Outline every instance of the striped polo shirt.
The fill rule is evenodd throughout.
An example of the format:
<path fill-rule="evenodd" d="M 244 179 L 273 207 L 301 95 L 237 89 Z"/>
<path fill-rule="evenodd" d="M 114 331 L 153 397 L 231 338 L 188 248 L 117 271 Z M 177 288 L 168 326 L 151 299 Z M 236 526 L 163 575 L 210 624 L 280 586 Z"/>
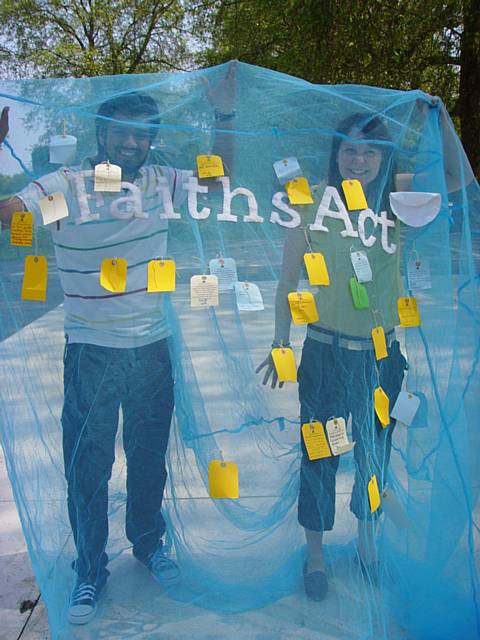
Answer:
<path fill-rule="evenodd" d="M 86 343 L 118 348 L 139 347 L 167 337 L 170 333 L 164 311 L 164 294 L 147 293 L 147 266 L 149 261 L 167 256 L 167 219 L 163 215 L 168 206 L 168 197 L 164 198 L 166 190 L 170 193 L 175 213 L 185 199 L 187 192 L 181 186 L 193 173 L 156 165 L 145 166 L 140 169 L 134 183 L 122 182 L 122 191 L 118 193 L 94 192 L 94 180 L 92 166 L 87 160 L 78 168 L 62 168 L 31 183 L 18 194 L 28 210 L 32 211 L 37 224 L 44 225 L 37 201 L 46 195 L 61 191 L 65 196 L 69 213 L 69 217 L 46 226 L 51 230 L 61 283 L 64 293 L 65 329 L 69 342 Z M 128 264 L 126 290 L 122 293 L 113 293 L 100 286 L 100 265 L 104 258 L 125 258 Z"/>

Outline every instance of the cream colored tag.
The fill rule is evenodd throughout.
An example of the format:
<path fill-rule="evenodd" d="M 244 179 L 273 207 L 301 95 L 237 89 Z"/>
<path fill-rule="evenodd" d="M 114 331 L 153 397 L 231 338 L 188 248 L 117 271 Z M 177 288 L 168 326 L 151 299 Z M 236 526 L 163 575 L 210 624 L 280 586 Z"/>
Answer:
<path fill-rule="evenodd" d="M 314 460 L 330 457 L 331 453 L 330 448 L 325 433 L 324 428 L 322 423 L 317 421 L 302 424 L 302 435 L 309 459 Z"/>
<path fill-rule="evenodd" d="M 319 318 L 314 298 L 312 293 L 308 291 L 304 291 L 300 292 L 290 292 L 288 295 L 288 299 L 291 313 L 294 324 L 303 324 L 316 322 Z"/>
<path fill-rule="evenodd" d="M 329 444 L 333 455 L 335 456 L 350 452 L 354 447 L 356 442 L 349 442 L 347 434 L 345 418 L 341 417 L 335 417 L 328 420 L 326 424 L 326 428 Z"/>
<path fill-rule="evenodd" d="M 212 460 L 209 464 L 208 470 L 209 482 L 209 492 L 211 498 L 218 499 L 239 499 L 239 485 L 238 468 L 236 463 L 230 461 Z"/>
<path fill-rule="evenodd" d="M 214 306 L 218 306 L 219 302 L 219 293 L 218 278 L 213 275 L 196 275 L 191 277 L 191 285 L 190 289 L 191 299 L 191 307 L 198 308 Z"/>
<path fill-rule="evenodd" d="M 26 256 L 25 259 L 21 298 L 23 300 L 46 301 L 46 294 L 48 274 L 48 265 L 46 257 L 42 256 Z"/>
<path fill-rule="evenodd" d="M 147 278 L 147 292 L 160 292 L 175 291 L 176 285 L 176 273 L 175 262 L 172 260 L 153 260 L 148 263 Z"/>
<path fill-rule="evenodd" d="M 121 167 L 110 163 L 106 161 L 95 166 L 94 175 L 95 178 L 94 183 L 94 191 L 105 192 L 120 192 L 121 190 L 122 172 Z"/>
<path fill-rule="evenodd" d="M 313 286 L 317 286 L 319 285 L 326 286 L 330 285 L 330 281 L 327 267 L 324 256 L 320 253 L 304 253 L 304 260 L 309 280 L 309 284 Z"/>
<path fill-rule="evenodd" d="M 297 369 L 294 354 L 292 349 L 287 347 L 272 348 L 271 354 L 277 374 L 279 382 L 297 382 Z"/>
<path fill-rule="evenodd" d="M 12 246 L 22 246 L 27 247 L 32 245 L 33 235 L 33 217 L 31 212 L 25 211 L 27 212 L 16 212 L 13 214 L 10 231 L 10 241 Z"/>
<path fill-rule="evenodd" d="M 61 192 L 56 192 L 40 199 L 38 202 L 44 224 L 47 225 L 65 218 L 69 215 L 68 209 L 64 194 Z"/>

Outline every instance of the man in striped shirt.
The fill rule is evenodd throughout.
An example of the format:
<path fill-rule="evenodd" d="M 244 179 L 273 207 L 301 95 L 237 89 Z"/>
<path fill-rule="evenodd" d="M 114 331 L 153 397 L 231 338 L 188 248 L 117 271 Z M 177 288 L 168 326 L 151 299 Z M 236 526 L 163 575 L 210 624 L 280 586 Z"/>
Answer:
<path fill-rule="evenodd" d="M 38 201 L 48 194 L 63 193 L 67 204 L 69 216 L 50 224 L 64 297 L 66 345 L 64 363 L 64 403 L 62 415 L 64 462 L 68 489 L 68 510 L 78 556 L 73 564 L 77 577 L 69 610 L 69 622 L 82 625 L 94 617 L 98 595 L 108 578 L 106 547 L 108 534 L 108 484 L 114 460 L 114 450 L 120 407 L 123 415 L 123 440 L 127 463 L 127 491 L 126 532 L 136 558 L 146 565 L 161 584 L 170 585 L 180 578 L 178 566 L 162 552 L 162 537 L 166 530 L 161 508 L 166 476 L 165 457 L 173 408 L 173 380 L 168 341 L 170 333 L 162 294 L 147 294 L 147 263 L 166 255 L 168 221 L 187 197 L 182 185 L 192 173 L 145 163 L 159 122 L 159 112 L 155 101 L 146 93 L 132 92 L 102 103 L 96 118 L 97 156 L 87 159 L 77 168 L 62 168 L 31 183 L 15 197 L 0 203 L 0 219 L 8 224 L 14 211 L 31 210 L 37 224 L 44 224 Z M 121 293 L 111 293 L 100 286 L 100 266 L 103 259 L 125 258 L 128 265 L 126 290 Z M 122 168 L 121 193 L 94 192 L 94 167 L 105 160 Z M 234 112 L 214 113 L 225 129 Z M 225 112 L 225 94 L 233 77 L 230 71 L 220 104 Z M 4 134 L 8 131 L 8 112 L 3 111 L 1 123 Z"/>

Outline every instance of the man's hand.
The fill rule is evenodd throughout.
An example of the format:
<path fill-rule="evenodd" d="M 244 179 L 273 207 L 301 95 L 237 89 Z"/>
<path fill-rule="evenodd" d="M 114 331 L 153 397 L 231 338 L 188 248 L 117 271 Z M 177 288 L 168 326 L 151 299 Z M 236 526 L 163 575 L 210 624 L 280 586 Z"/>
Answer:
<path fill-rule="evenodd" d="M 266 369 L 262 383 L 263 385 L 267 385 L 270 377 L 271 377 L 271 387 L 273 390 L 276 386 L 278 381 L 278 376 L 276 371 L 271 353 L 267 357 L 257 368 L 255 372 L 258 373 L 263 369 L 266 368 Z M 283 388 L 284 382 L 279 382 L 278 384 L 279 388 Z"/>
<path fill-rule="evenodd" d="M 9 124 L 8 117 L 9 107 L 4 107 L 1 114 L 0 119 L 0 144 L 3 142 L 9 130 Z"/>

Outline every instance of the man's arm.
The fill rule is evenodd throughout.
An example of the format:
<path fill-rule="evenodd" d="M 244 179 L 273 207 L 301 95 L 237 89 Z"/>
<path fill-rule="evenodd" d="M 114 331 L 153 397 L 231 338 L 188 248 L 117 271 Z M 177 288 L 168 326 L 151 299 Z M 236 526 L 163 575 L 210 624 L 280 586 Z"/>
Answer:
<path fill-rule="evenodd" d="M 23 211 L 25 207 L 21 199 L 15 196 L 1 200 L 0 201 L 0 222 L 9 226 L 14 212 L 19 211 Z M 9 107 L 3 107 L 0 118 L 0 144 L 3 142 L 9 130 L 9 118 L 8 120 Z"/>

